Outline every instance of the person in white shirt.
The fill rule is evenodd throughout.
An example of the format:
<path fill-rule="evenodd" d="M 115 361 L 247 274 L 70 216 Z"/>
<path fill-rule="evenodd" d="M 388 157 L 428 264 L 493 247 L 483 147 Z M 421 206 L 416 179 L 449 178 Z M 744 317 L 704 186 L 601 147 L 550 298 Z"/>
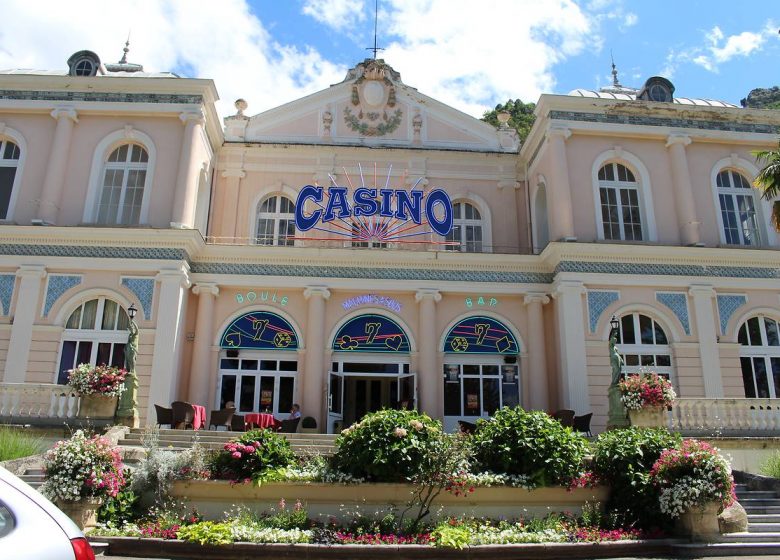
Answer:
<path fill-rule="evenodd" d="M 299 404 L 295 403 L 296 404 L 293 404 L 289 415 L 287 419 L 290 420 L 296 419 L 301 417 L 300 407 Z"/>

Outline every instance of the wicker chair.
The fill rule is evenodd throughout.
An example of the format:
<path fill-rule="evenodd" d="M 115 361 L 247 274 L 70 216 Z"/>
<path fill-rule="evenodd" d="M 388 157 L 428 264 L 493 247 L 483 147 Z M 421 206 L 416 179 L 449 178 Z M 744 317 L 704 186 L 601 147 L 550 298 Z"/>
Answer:
<path fill-rule="evenodd" d="M 552 417 L 557 420 L 565 427 L 573 427 L 574 424 L 575 410 L 563 409 L 555 412 Z"/>
<path fill-rule="evenodd" d="M 188 426 L 194 429 L 193 421 L 194 422 L 195 411 L 191 403 L 180 401 L 175 401 L 171 404 L 172 412 L 172 427 L 177 429 L 180 427 L 184 429 Z"/>
<path fill-rule="evenodd" d="M 155 404 L 156 415 L 157 419 L 157 425 L 160 426 L 164 424 L 173 427 L 172 420 L 172 409 L 168 408 Z"/>
<path fill-rule="evenodd" d="M 282 420 L 278 432 L 285 433 L 296 433 L 298 425 L 301 419 L 299 417 L 294 419 L 288 419 Z"/>
<path fill-rule="evenodd" d="M 211 411 L 210 416 L 209 429 L 213 426 L 217 429 L 221 426 L 225 427 L 226 430 L 232 430 L 232 420 L 236 409 L 233 407 L 223 409 Z"/>
<path fill-rule="evenodd" d="M 246 426 L 244 416 L 238 414 L 234 414 L 231 419 L 231 431 L 238 431 L 242 432 L 246 430 Z"/>
<path fill-rule="evenodd" d="M 593 413 L 589 413 L 581 416 L 575 416 L 573 419 L 573 430 L 584 434 L 591 438 L 592 436 L 590 425 Z"/>

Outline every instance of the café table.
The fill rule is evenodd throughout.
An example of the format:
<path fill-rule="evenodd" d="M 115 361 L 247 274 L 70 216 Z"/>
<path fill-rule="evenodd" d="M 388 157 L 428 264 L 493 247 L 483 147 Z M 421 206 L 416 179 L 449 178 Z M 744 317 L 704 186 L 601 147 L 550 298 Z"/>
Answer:
<path fill-rule="evenodd" d="M 268 413 L 248 413 L 244 415 L 244 420 L 246 425 L 252 427 L 267 428 L 276 429 L 282 423 L 275 419 L 273 415 Z"/>

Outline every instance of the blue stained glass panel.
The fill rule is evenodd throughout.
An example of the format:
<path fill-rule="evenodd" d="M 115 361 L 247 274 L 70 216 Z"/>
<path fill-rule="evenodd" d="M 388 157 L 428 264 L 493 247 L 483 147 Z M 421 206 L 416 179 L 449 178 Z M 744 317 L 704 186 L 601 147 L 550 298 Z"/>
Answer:
<path fill-rule="evenodd" d="M 449 353 L 478 354 L 486 353 L 495 354 L 518 354 L 520 350 L 516 339 L 510 330 L 502 323 L 492 318 L 481 316 L 474 316 L 463 319 L 451 328 L 446 338 L 443 351 Z"/>
<path fill-rule="evenodd" d="M 333 350 L 340 352 L 374 352 L 409 353 L 410 347 L 408 337 L 402 328 L 392 319 L 380 315 L 366 314 L 351 319 L 341 327 L 333 341 Z"/>
<path fill-rule="evenodd" d="M 288 350 L 293 351 L 297 350 L 299 345 L 295 331 L 289 322 L 280 316 L 269 312 L 258 311 L 244 314 L 236 319 L 225 329 L 220 342 L 222 348 L 277 350 Z"/>

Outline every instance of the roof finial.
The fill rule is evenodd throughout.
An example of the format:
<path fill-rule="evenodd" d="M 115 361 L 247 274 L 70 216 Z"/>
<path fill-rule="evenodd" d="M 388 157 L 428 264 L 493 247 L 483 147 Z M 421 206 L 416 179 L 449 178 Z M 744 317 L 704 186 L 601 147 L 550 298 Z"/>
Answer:
<path fill-rule="evenodd" d="M 127 55 L 129 51 L 129 45 L 130 31 L 128 31 L 128 34 L 125 46 L 123 49 L 123 53 L 122 57 L 119 62 L 119 64 L 126 64 L 127 62 Z"/>
<path fill-rule="evenodd" d="M 618 74 L 614 60 L 613 54 L 611 49 L 610 52 L 612 64 L 611 63 L 612 71 L 611 71 L 613 78 L 613 87 L 622 87 L 619 83 L 618 78 Z"/>
<path fill-rule="evenodd" d="M 375 18 L 374 41 L 374 46 L 365 49 L 368 50 L 373 51 L 373 57 L 375 61 L 377 57 L 377 52 L 384 49 L 377 46 L 377 33 L 378 11 L 378 0 L 375 0 Z"/>

